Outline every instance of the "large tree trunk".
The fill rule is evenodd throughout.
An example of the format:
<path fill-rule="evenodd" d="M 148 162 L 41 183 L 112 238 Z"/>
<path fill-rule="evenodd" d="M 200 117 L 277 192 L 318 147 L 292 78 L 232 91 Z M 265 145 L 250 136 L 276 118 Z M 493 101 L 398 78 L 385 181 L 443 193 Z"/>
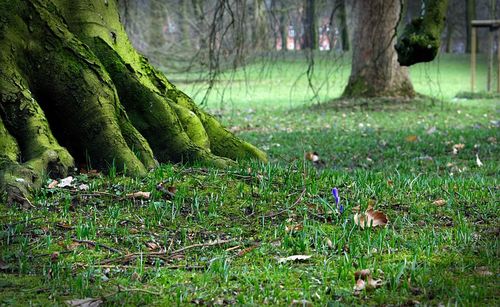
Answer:
<path fill-rule="evenodd" d="M 220 166 L 231 165 L 233 160 L 248 158 L 266 159 L 265 154 L 251 145 L 237 138 L 218 123 L 216 119 L 198 108 L 191 99 L 173 85 L 133 48 L 119 20 L 116 0 L 0 0 L 0 191 L 6 191 L 10 201 L 26 202 L 31 189 L 40 186 L 42 172 L 54 177 L 66 176 L 77 162 L 91 161 L 93 167 L 104 168 L 111 164 L 131 175 L 143 175 L 158 162 L 200 161 Z"/>
<path fill-rule="evenodd" d="M 400 0 L 354 0 L 352 12 L 355 23 L 352 42 L 353 48 L 352 69 L 348 84 L 343 93 L 343 97 L 411 97 L 415 94 L 406 68 L 400 66 L 397 61 L 397 55 L 394 48 L 395 40 L 395 31 L 399 19 L 400 5 Z"/>

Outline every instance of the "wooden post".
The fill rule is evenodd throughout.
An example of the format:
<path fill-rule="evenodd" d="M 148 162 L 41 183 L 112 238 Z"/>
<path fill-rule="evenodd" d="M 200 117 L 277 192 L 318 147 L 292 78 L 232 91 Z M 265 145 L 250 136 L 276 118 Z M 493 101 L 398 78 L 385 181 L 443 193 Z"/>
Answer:
<path fill-rule="evenodd" d="M 497 92 L 500 93 L 500 28 L 497 28 Z"/>
<path fill-rule="evenodd" d="M 472 26 L 471 31 L 471 92 L 474 92 L 476 75 L 476 28 Z"/>
<path fill-rule="evenodd" d="M 493 52 L 494 54 L 493 45 L 493 41 L 494 43 L 493 36 L 493 29 L 491 26 L 488 30 L 488 44 L 487 73 L 487 92 L 491 92 L 492 90 L 493 70 Z"/>

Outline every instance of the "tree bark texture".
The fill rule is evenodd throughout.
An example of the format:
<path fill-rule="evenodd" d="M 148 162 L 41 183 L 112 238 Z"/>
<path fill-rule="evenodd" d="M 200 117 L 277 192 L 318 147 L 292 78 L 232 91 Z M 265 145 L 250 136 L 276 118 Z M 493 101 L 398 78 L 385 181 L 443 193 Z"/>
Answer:
<path fill-rule="evenodd" d="M 340 37 L 343 51 L 349 51 L 350 49 L 349 37 L 347 23 L 347 18 L 345 0 L 337 0 L 336 5 L 338 5 L 338 15 L 340 30 Z"/>
<path fill-rule="evenodd" d="M 354 0 L 353 4 L 352 13 L 355 21 L 352 42 L 353 57 L 351 74 L 343 95 L 345 97 L 413 97 L 415 93 L 406 68 L 400 66 L 397 61 L 397 55 L 394 48 L 395 40 L 395 33 L 399 18 L 400 6 L 400 0 Z"/>
<path fill-rule="evenodd" d="M 190 98 L 168 81 L 164 75 L 156 70 L 132 46 L 119 19 L 116 0 L 0 0 L 0 192 L 6 192 L 9 202 L 27 202 L 32 189 L 41 186 L 41 175 L 45 173 L 52 177 L 65 177 L 78 162 L 91 161 L 92 167 L 101 168 L 113 165 L 130 175 L 139 176 L 144 175 L 159 162 L 199 161 L 223 167 L 238 159 L 255 158 L 266 161 L 265 154 L 253 146 L 237 138 L 227 130 L 212 116 L 199 109 Z"/>
<path fill-rule="evenodd" d="M 316 13 L 316 0 L 305 0 L 304 4 L 303 25 L 304 29 L 304 33 L 303 44 L 302 49 L 309 49 L 314 50 L 318 49 L 318 23 Z"/>

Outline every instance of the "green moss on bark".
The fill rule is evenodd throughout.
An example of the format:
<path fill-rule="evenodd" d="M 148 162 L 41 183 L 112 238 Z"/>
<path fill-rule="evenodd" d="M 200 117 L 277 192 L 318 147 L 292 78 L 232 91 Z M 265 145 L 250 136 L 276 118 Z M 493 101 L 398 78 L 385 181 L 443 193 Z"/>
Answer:
<path fill-rule="evenodd" d="M 446 12 L 448 0 L 426 0 L 425 3 L 424 15 L 412 20 L 405 28 L 399 38 L 395 48 L 397 49 L 399 63 L 404 66 L 409 66 L 418 63 L 432 61 L 436 56 L 440 48 L 441 34 L 445 25 Z"/>

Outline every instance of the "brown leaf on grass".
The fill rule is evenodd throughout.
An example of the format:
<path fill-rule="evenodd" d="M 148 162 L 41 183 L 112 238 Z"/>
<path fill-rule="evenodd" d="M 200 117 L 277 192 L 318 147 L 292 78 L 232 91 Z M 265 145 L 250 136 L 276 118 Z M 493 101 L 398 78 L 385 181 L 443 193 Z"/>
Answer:
<path fill-rule="evenodd" d="M 241 257 L 242 256 L 250 252 L 256 248 L 257 248 L 258 245 L 254 245 L 243 249 L 237 253 L 237 256 Z"/>
<path fill-rule="evenodd" d="M 372 209 L 368 209 L 370 210 L 366 210 L 364 214 L 362 214 L 356 213 L 354 216 L 354 220 L 355 224 L 359 226 L 363 229 L 368 226 L 369 227 L 385 226 L 388 222 L 388 218 L 387 217 L 383 212 L 379 211 L 375 211 Z"/>
<path fill-rule="evenodd" d="M 303 261 L 307 260 L 313 256 L 310 255 L 295 255 L 287 257 L 283 258 L 279 258 L 278 261 L 278 263 L 282 263 L 299 261 Z"/>
<path fill-rule="evenodd" d="M 320 161 L 319 154 L 316 152 L 306 152 L 305 155 L 305 159 L 314 162 L 312 163 L 316 163 Z"/>
<path fill-rule="evenodd" d="M 454 155 L 459 154 L 457 153 L 465 147 L 465 144 L 461 143 L 457 143 L 459 144 L 454 144 L 452 147 L 452 151 Z"/>
<path fill-rule="evenodd" d="M 59 183 L 57 180 L 54 180 L 50 183 L 49 183 L 47 187 L 50 189 L 52 189 L 56 187 Z"/>
<path fill-rule="evenodd" d="M 446 204 L 447 203 L 446 200 L 442 199 L 438 199 L 434 201 L 433 204 L 437 206 L 442 206 Z"/>
<path fill-rule="evenodd" d="M 85 299 L 81 299 L 69 300 L 65 301 L 68 306 L 88 307 L 98 307 L 103 304 L 103 301 L 101 299 L 95 298 L 83 298 Z"/>
<path fill-rule="evenodd" d="M 303 225 L 301 224 L 297 224 L 293 225 L 286 225 L 285 228 L 285 232 L 287 232 L 287 233 L 299 231 L 303 229 Z"/>
<path fill-rule="evenodd" d="M 362 269 L 364 270 L 357 271 L 354 273 L 355 279 L 356 280 L 361 279 L 365 280 L 367 277 L 371 275 L 371 270 L 367 269 Z"/>
<path fill-rule="evenodd" d="M 387 185 L 392 187 L 394 184 L 393 180 L 389 180 L 391 179 L 387 180 Z"/>
<path fill-rule="evenodd" d="M 409 135 L 404 139 L 408 142 L 416 142 L 418 139 L 419 138 L 415 135 Z"/>
<path fill-rule="evenodd" d="M 360 292 L 366 288 L 366 282 L 364 280 L 360 279 L 358 279 L 353 289 L 355 295 L 359 295 Z"/>
<path fill-rule="evenodd" d="M 154 242 L 147 242 L 145 243 L 148 248 L 148 250 L 152 251 L 157 250 L 161 247 L 160 246 Z"/>
<path fill-rule="evenodd" d="M 130 198 L 146 199 L 146 200 L 150 198 L 151 194 L 152 193 L 148 192 L 139 191 L 137 192 L 126 194 L 127 197 Z"/>
<path fill-rule="evenodd" d="M 371 275 L 371 270 L 367 269 L 362 270 L 354 272 L 356 283 L 354 287 L 354 294 L 358 296 L 360 292 L 365 289 L 369 290 L 371 289 L 375 289 L 381 287 L 384 283 L 382 279 L 373 279 Z"/>
<path fill-rule="evenodd" d="M 163 197 L 169 200 L 172 199 L 175 195 L 177 191 L 177 188 L 173 186 L 171 186 L 165 187 L 163 183 L 161 183 L 156 186 L 157 191 L 158 190 L 165 196 Z"/>

